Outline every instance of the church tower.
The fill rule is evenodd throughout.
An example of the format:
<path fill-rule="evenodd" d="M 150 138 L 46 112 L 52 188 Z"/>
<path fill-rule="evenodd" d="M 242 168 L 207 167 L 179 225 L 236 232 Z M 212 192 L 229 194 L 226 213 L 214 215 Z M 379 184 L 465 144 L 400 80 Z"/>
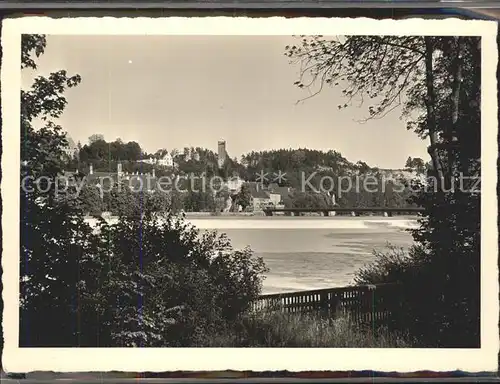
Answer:
<path fill-rule="evenodd" d="M 122 164 L 121 162 L 118 162 L 117 167 L 117 173 L 118 177 L 121 177 L 123 175 Z"/>
<path fill-rule="evenodd" d="M 227 158 L 226 146 L 226 142 L 223 140 L 218 142 L 218 164 L 219 168 L 222 168 Z"/>

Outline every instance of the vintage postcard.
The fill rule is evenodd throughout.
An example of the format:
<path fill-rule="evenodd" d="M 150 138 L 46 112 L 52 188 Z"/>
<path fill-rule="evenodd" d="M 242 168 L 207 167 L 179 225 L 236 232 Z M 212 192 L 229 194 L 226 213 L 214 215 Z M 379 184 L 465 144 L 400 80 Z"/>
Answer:
<path fill-rule="evenodd" d="M 499 335 L 497 196 L 497 26 L 494 22 L 454 20 L 287 19 L 281 18 L 63 18 L 25 17 L 2 22 L 2 184 L 4 369 L 9 372 L 148 371 L 242 370 L 265 371 L 365 370 L 388 371 L 496 371 Z"/>

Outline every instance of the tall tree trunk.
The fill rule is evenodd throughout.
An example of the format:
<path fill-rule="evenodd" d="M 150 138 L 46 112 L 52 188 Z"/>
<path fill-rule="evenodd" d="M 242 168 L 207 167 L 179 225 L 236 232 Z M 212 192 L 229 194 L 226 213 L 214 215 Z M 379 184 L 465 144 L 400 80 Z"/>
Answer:
<path fill-rule="evenodd" d="M 447 162 L 448 174 L 450 178 L 454 168 L 455 156 L 455 140 L 458 128 L 460 100 L 460 94 L 462 81 L 464 44 L 464 37 L 457 37 L 455 40 L 455 56 L 453 68 L 454 73 L 453 74 L 454 78 L 453 82 L 451 98 L 452 104 L 451 126 L 447 127 L 446 128 L 445 140 L 448 145 Z"/>
<path fill-rule="evenodd" d="M 434 45 L 433 38 L 429 36 L 424 37 L 425 45 L 425 60 L 426 80 L 427 96 L 425 101 L 427 112 L 427 125 L 429 133 L 430 145 L 428 148 L 428 152 L 431 157 L 433 166 L 438 178 L 438 186 L 443 186 L 442 181 L 444 178 L 442 167 L 437 146 L 438 137 L 437 134 L 435 107 L 434 73 L 433 72 L 433 59 Z"/>

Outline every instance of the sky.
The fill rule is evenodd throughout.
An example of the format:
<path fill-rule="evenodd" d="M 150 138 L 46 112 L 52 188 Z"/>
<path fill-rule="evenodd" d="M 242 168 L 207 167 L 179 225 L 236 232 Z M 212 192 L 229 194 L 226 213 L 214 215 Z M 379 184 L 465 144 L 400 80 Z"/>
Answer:
<path fill-rule="evenodd" d="M 293 84 L 298 78 L 300 66 L 291 64 L 284 54 L 286 46 L 297 41 L 290 36 L 77 36 L 49 35 L 45 53 L 39 58 L 37 71 L 23 70 L 22 79 L 23 87 L 29 87 L 34 76 L 64 69 L 70 74 L 79 74 L 82 78 L 81 84 L 65 93 L 68 103 L 63 115 L 57 121 L 75 142 L 87 143 L 91 134 L 100 133 L 109 141 L 120 138 L 124 141 L 137 141 L 149 154 L 161 148 L 205 147 L 216 151 L 218 140 L 225 140 L 228 154 L 239 159 L 242 154 L 252 151 L 286 148 L 303 148 L 338 151 L 351 162 L 363 161 L 372 166 L 383 168 L 402 168 L 408 157 L 420 157 L 427 161 L 426 142 L 418 138 L 415 133 L 406 130 L 397 110 L 382 119 L 360 123 L 368 114 L 367 105 L 338 110 L 337 105 L 345 103 L 340 88 L 326 88 L 318 95 L 298 103 L 309 95 L 308 91 L 299 89 Z"/>

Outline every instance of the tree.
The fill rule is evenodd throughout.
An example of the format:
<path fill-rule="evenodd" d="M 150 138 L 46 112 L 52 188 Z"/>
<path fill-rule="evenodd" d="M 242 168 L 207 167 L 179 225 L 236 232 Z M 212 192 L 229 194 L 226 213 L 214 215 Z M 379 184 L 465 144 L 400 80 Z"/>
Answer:
<path fill-rule="evenodd" d="M 344 86 L 343 93 L 347 99 L 346 103 L 338 106 L 340 110 L 366 97 L 375 103 L 368 108 L 369 118 L 378 119 L 402 105 L 404 117 L 408 118 L 414 113 L 418 117 L 412 120 L 408 119 L 407 128 L 413 130 L 423 138 L 429 138 L 430 144 L 428 149 L 433 163 L 433 168 L 439 180 L 445 180 L 444 168 L 452 166 L 452 137 L 458 133 L 457 126 L 460 115 L 460 98 L 465 96 L 463 84 L 463 71 L 472 69 L 479 54 L 479 39 L 475 37 L 367 36 L 346 36 L 335 39 L 326 39 L 321 36 L 304 37 L 299 45 L 286 47 L 286 55 L 296 62 L 300 62 L 303 69 L 295 84 L 301 88 L 317 87 L 312 96 L 320 92 L 325 85 Z M 472 92 L 469 99 L 480 106 L 478 92 Z M 448 114 L 439 113 L 443 107 L 448 108 Z M 438 83 L 445 86 L 436 87 Z"/>
<path fill-rule="evenodd" d="M 287 208 L 295 208 L 318 209 L 324 208 L 326 209 L 331 208 L 332 204 L 331 200 L 327 195 L 323 193 L 319 193 L 307 192 L 296 191 L 290 195 L 288 199 L 285 199 L 284 203 Z"/>
<path fill-rule="evenodd" d="M 360 173 L 360 174 L 364 174 L 368 173 L 371 169 L 365 162 L 359 161 L 356 164 L 356 166 L 358 169 Z"/>
<path fill-rule="evenodd" d="M 237 205 L 241 205 L 242 209 L 245 210 L 251 203 L 251 194 L 249 186 L 247 184 L 243 184 L 241 187 L 240 191 L 238 193 L 235 198 L 235 204 Z"/>
<path fill-rule="evenodd" d="M 113 186 L 109 193 L 106 193 L 105 204 L 108 211 L 117 216 L 122 217 L 129 217 L 137 219 L 141 216 L 143 205 L 143 200 L 145 195 L 142 191 L 137 193 L 131 190 L 127 184 L 123 182 L 116 182 Z"/>
<path fill-rule="evenodd" d="M 20 188 L 21 201 L 20 220 L 21 273 L 20 288 L 20 346 L 64 346 L 77 345 L 80 337 L 78 330 L 79 316 L 85 317 L 76 304 L 82 291 L 81 280 L 92 273 L 92 258 L 94 242 L 90 227 L 83 221 L 83 215 L 75 203 L 76 199 L 59 199 L 56 195 L 56 184 L 62 171 L 61 154 L 67 142 L 61 127 L 51 121 L 61 115 L 67 102 L 63 94 L 66 89 L 76 86 L 81 80 L 79 75 L 69 76 L 66 71 L 61 70 L 44 77 L 38 76 L 29 90 L 21 90 L 21 180 L 25 181 Z M 41 35 L 22 35 L 22 70 L 36 69 L 34 58 L 43 54 L 46 43 L 45 37 Z M 34 119 L 40 119 L 46 126 L 36 130 L 32 124 Z"/>
<path fill-rule="evenodd" d="M 105 141 L 104 136 L 101 134 L 94 134 L 90 136 L 88 140 L 89 145 L 91 145 L 95 143 L 96 142 L 101 141 Z"/>
<path fill-rule="evenodd" d="M 101 169 L 104 170 L 109 170 L 110 166 L 115 165 L 118 161 L 131 163 L 136 165 L 137 161 L 145 157 L 141 148 L 137 142 L 131 142 L 123 143 L 122 139 L 118 139 L 113 142 L 106 142 L 101 135 L 91 135 L 92 140 L 89 144 L 80 149 L 80 160 L 86 164 L 93 164 L 95 170 Z M 145 164 L 140 164 L 140 166 L 145 166 Z"/>
<path fill-rule="evenodd" d="M 409 170 L 413 170 L 417 172 L 418 173 L 425 173 L 426 169 L 426 165 L 423 159 L 419 158 L 415 158 L 409 157 L 408 158 L 405 164 L 405 168 Z"/>
<path fill-rule="evenodd" d="M 218 213 L 222 212 L 226 207 L 226 205 L 228 201 L 228 199 L 231 199 L 231 195 L 226 185 L 221 188 L 216 188 L 215 191 L 216 191 L 215 196 L 215 208 L 215 212 Z"/>
<path fill-rule="evenodd" d="M 405 168 L 412 168 L 413 164 L 413 161 L 411 157 L 409 156 L 405 164 Z"/>
<path fill-rule="evenodd" d="M 84 213 L 93 216 L 100 216 L 105 209 L 105 205 L 102 197 L 101 196 L 101 192 L 97 186 L 86 184 L 82 187 L 80 192 L 79 199 L 81 204 L 81 208 Z"/>
<path fill-rule="evenodd" d="M 440 346 L 475 347 L 479 342 L 480 262 L 480 195 L 470 191 L 470 185 L 457 189 L 450 188 L 457 179 L 480 177 L 480 39 L 476 37 L 386 36 L 347 36 L 330 40 L 318 37 L 303 37 L 301 44 L 286 48 L 286 55 L 302 65 L 301 77 L 295 84 L 301 88 L 318 86 L 313 94 L 321 92 L 326 85 L 341 86 L 347 99 L 338 109 L 346 108 L 354 102 L 370 99 L 374 104 L 368 107 L 369 119 L 380 119 L 396 108 L 402 107 L 402 117 L 407 120 L 407 128 L 416 132 L 421 138 L 429 140 L 428 152 L 432 163 L 427 183 L 433 184 L 437 192 L 431 192 L 420 182 L 414 180 L 416 193 L 410 201 L 426 209 L 420 220 L 420 227 L 412 233 L 418 245 L 409 254 L 413 263 L 410 274 L 401 274 L 407 294 L 407 301 L 413 328 L 424 343 Z M 394 274 L 383 278 L 387 282 L 396 278 Z M 427 297 L 424 306 L 418 297 Z"/>
<path fill-rule="evenodd" d="M 205 191 L 200 189 L 196 191 L 192 190 L 188 191 L 183 201 L 183 208 L 188 212 L 213 212 L 215 209 L 215 202 L 213 193 L 210 191 Z"/>

